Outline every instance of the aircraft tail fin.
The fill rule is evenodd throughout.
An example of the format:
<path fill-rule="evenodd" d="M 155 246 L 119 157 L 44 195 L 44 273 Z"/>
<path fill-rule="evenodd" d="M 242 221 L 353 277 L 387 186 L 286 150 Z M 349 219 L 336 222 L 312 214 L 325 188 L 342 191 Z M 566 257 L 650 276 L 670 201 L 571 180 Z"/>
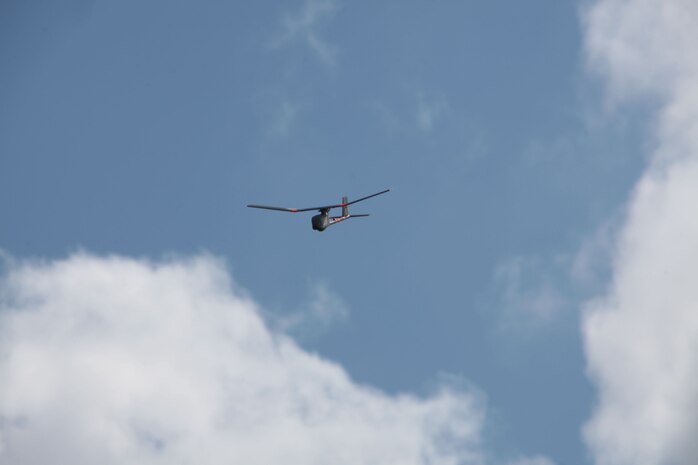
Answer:
<path fill-rule="evenodd" d="M 341 201 L 342 207 L 342 216 L 345 217 L 349 215 L 349 211 L 347 203 L 348 203 L 348 197 L 344 196 L 343 198 L 342 196 L 342 203 Z"/>

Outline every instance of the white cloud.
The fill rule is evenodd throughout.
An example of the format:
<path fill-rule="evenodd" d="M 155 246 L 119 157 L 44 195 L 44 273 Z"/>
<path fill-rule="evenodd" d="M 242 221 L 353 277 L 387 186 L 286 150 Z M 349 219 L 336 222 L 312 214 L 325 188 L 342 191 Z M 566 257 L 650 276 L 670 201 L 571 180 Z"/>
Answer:
<path fill-rule="evenodd" d="M 607 295 L 587 306 L 583 327 L 589 375 L 599 391 L 598 406 L 585 428 L 585 436 L 597 465 L 688 465 L 698 463 L 698 414 L 698 234 L 698 54 L 694 51 L 698 40 L 698 3 L 692 0 L 599 0 L 586 13 L 586 34 L 590 65 L 608 82 L 611 99 L 620 101 L 642 96 L 661 104 L 657 120 L 656 147 L 650 165 L 635 189 L 629 203 L 626 221 L 618 236 L 613 261 L 613 279 Z"/>
<path fill-rule="evenodd" d="M 649 93 L 656 93 L 662 96 L 676 97 L 683 81 L 690 80 L 698 71 L 698 61 L 694 52 L 696 23 L 698 25 L 698 9 L 694 0 L 601 0 L 593 3 L 584 15 L 586 48 L 591 67 L 607 80 L 613 98 L 625 99 L 638 96 L 647 97 Z"/>
<path fill-rule="evenodd" d="M 294 15 L 288 15 L 283 18 L 283 29 L 279 37 L 272 43 L 275 48 L 299 40 L 305 43 L 318 58 L 322 62 L 328 65 L 334 65 L 337 52 L 336 48 L 321 37 L 318 31 L 319 26 L 323 19 L 331 18 L 339 8 L 337 2 L 333 0 L 306 0 L 299 12 Z"/>
<path fill-rule="evenodd" d="M 43 463 L 100 464 L 242 463 L 251 465 L 276 463 L 295 464 L 481 464 L 485 461 L 480 441 L 485 408 L 480 396 L 469 390 L 444 386 L 427 399 L 408 395 L 389 396 L 373 388 L 357 384 L 338 365 L 302 350 L 289 338 L 268 330 L 254 301 L 232 283 L 221 261 L 207 256 L 156 263 L 119 257 L 97 257 L 82 253 L 57 262 L 7 262 L 0 289 L 0 462 L 14 465 Z"/>

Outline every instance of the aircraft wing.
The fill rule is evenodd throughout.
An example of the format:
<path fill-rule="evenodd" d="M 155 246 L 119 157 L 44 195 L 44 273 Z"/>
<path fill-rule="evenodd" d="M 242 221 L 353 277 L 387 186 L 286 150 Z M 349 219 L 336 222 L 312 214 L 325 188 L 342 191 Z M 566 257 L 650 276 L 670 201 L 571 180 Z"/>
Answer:
<path fill-rule="evenodd" d="M 378 193 L 367 196 L 353 201 L 347 203 L 339 206 L 346 206 L 365 200 L 382 194 L 386 193 L 390 191 L 390 188 L 385 190 Z"/>
<path fill-rule="evenodd" d="M 313 211 L 319 211 L 327 209 L 337 208 L 342 206 L 341 204 L 325 206 L 318 207 L 302 208 L 298 209 L 296 208 L 290 208 L 270 206 L 251 204 L 246 207 L 279 211 L 290 212 L 294 213 L 298 212 Z"/>
<path fill-rule="evenodd" d="M 254 208 L 272 210 L 289 212 L 293 212 L 294 213 L 300 211 L 304 211 L 299 209 L 280 207 L 268 206 L 262 205 L 250 204 L 246 207 Z"/>
<path fill-rule="evenodd" d="M 338 208 L 346 206 L 389 192 L 390 189 L 388 189 L 375 194 L 374 194 L 349 202 L 345 204 L 339 204 L 316 207 L 302 208 L 290 208 L 270 206 L 261 205 L 253 204 L 247 205 L 247 207 L 279 211 L 290 212 L 294 213 L 299 212 L 312 211 L 316 211 L 329 210 L 334 208 Z"/>

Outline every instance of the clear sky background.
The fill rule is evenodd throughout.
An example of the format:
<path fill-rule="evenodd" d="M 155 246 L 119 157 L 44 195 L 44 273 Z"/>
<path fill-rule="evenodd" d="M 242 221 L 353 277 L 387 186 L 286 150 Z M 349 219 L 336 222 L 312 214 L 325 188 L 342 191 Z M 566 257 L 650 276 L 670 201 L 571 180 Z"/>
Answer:
<path fill-rule="evenodd" d="M 642 40 L 642 18 L 655 18 L 652 1 L 409 1 L 355 2 L 327 0 L 280 2 L 107 1 L 75 0 L 59 2 L 4 0 L 0 6 L 0 238 L 8 276 L 24 260 L 62 261 L 80 252 L 98 261 L 109 254 L 158 262 L 208 254 L 221 259 L 241 292 L 254 302 L 272 332 L 289 334 L 303 351 L 337 363 L 357 385 L 375 388 L 391 398 L 405 393 L 427 399 L 447 378 L 487 404 L 480 433 L 486 463 L 574 464 L 607 463 L 695 463 L 688 454 L 678 461 L 665 451 L 613 457 L 593 430 L 605 418 L 599 413 L 607 370 L 597 367 L 595 325 L 584 326 L 604 294 L 622 310 L 623 263 L 634 255 L 633 214 L 638 182 L 673 156 L 661 156 L 663 136 L 695 133 L 675 121 L 693 121 L 691 107 L 662 111 L 691 79 L 690 38 L 672 30 L 691 31 L 697 8 L 683 1 L 665 2 L 656 35 Z M 352 207 L 352 212 L 372 214 L 317 233 L 310 229 L 310 216 L 246 209 L 248 202 L 301 208 L 364 196 L 388 188 L 392 192 Z M 21 456 L 12 438 L 7 406 L 0 419 L 13 458 Z M 691 332 L 678 353 L 692 353 L 696 339 Z M 696 310 L 692 296 L 675 308 Z M 5 335 L 4 353 L 13 353 L 12 337 Z M 691 229 L 669 222 L 666 231 Z M 659 49 L 679 50 L 665 60 Z M 692 141 L 674 150 L 691 153 Z M 680 366 L 692 374 L 693 358 Z M 685 71 L 687 79 L 666 78 Z M 695 248 L 678 247 L 689 256 Z"/>

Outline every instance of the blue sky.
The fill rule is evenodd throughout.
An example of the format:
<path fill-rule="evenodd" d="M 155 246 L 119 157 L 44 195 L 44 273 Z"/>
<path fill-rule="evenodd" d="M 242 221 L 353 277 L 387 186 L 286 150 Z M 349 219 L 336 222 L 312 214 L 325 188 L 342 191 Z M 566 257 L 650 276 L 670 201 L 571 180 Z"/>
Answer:
<path fill-rule="evenodd" d="M 259 305 L 268 325 L 291 335 L 304 350 L 337 363 L 357 382 L 396 396 L 401 392 L 427 397 L 444 378 L 457 379 L 487 399 L 483 448 L 494 463 L 541 455 L 558 464 L 588 464 L 600 460 L 581 432 L 596 405 L 596 391 L 589 379 L 581 319 L 586 303 L 613 287 L 615 236 L 626 220 L 625 208 L 657 142 L 653 134 L 658 93 L 637 99 L 623 96 L 623 74 L 592 59 L 604 48 L 593 40 L 595 23 L 582 20 L 592 4 L 571 1 L 359 2 L 312 0 L 293 2 L 111 2 L 83 0 L 27 3 L 9 0 L 0 9 L 0 248 L 12 259 L 62 260 L 76 252 L 158 260 L 209 254 L 223 259 L 234 281 Z M 363 196 L 388 188 L 391 193 L 352 207 L 373 216 L 348 222 L 320 234 L 310 230 L 310 217 L 246 209 L 248 202 L 301 207 Z"/>

